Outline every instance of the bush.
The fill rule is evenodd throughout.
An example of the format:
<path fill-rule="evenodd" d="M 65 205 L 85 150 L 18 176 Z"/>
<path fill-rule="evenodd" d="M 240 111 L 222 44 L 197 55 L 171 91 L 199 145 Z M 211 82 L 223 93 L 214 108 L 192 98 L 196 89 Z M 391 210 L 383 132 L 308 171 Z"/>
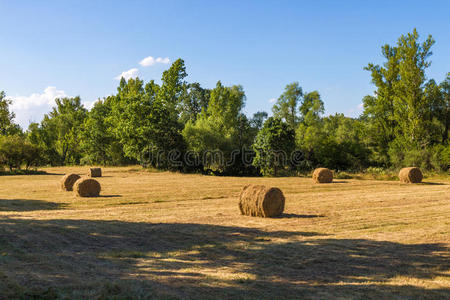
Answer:
<path fill-rule="evenodd" d="M 11 172 L 15 169 L 19 169 L 20 171 L 22 165 L 25 165 L 26 170 L 33 166 L 39 166 L 42 162 L 42 157 L 40 148 L 25 141 L 23 137 L 15 135 L 16 136 L 5 136 L 0 138 L 0 165 L 7 166 Z"/>

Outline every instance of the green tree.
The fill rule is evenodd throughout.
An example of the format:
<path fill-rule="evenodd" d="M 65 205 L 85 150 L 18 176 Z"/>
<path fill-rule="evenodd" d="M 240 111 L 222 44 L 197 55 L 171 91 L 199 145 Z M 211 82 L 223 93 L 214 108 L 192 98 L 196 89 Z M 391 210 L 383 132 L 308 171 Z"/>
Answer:
<path fill-rule="evenodd" d="M 154 132 L 149 117 L 152 112 L 152 106 L 159 88 L 152 80 L 144 89 L 143 81 L 138 78 L 126 80 L 122 78 L 119 86 L 117 95 L 111 98 L 111 114 L 107 122 L 114 125 L 112 130 L 124 148 L 125 155 L 130 158 L 135 159 L 142 162 L 142 158 L 143 151 L 153 144 Z"/>
<path fill-rule="evenodd" d="M 385 44 L 382 48 L 382 54 L 386 60 L 382 67 L 371 63 L 364 69 L 371 72 L 372 82 L 377 88 L 374 96 L 367 96 L 363 98 L 363 108 L 364 106 L 363 118 L 366 122 L 367 126 L 367 135 L 369 138 L 369 144 L 373 152 L 373 160 L 385 166 L 389 165 L 389 154 L 388 156 L 389 145 L 395 137 L 395 129 L 397 125 L 395 116 L 394 103 L 395 94 L 394 87 L 399 78 L 399 61 L 396 48 Z"/>
<path fill-rule="evenodd" d="M 26 169 L 29 169 L 29 167 L 38 165 L 42 162 L 40 149 L 36 146 L 26 141 L 24 137 L 20 135 L 10 135 L 8 136 L 0 136 L 0 165 L 7 165 L 11 172 L 15 169 L 20 169 L 22 165 L 25 165 Z"/>
<path fill-rule="evenodd" d="M 118 94 L 113 98 L 111 118 L 110 122 L 114 125 L 114 131 L 116 136 L 124 147 L 125 155 L 130 158 L 138 160 L 143 164 L 151 164 L 157 167 L 164 168 L 170 167 L 167 156 L 171 150 L 176 149 L 181 152 L 185 149 L 184 143 L 181 134 L 182 125 L 178 122 L 177 115 L 174 111 L 174 106 L 169 103 L 166 98 L 161 98 L 161 88 L 153 81 L 151 81 L 143 87 L 143 81 L 136 78 L 128 81 L 122 80 L 118 89 Z"/>
<path fill-rule="evenodd" d="M 186 124 L 189 120 L 195 122 L 199 114 L 203 111 L 207 110 L 210 94 L 210 90 L 202 88 L 199 83 L 193 83 L 185 85 L 186 89 L 185 94 L 182 98 L 182 107 L 180 119 L 181 123 Z"/>
<path fill-rule="evenodd" d="M 171 66 L 169 69 L 163 72 L 161 81 L 162 81 L 161 87 L 159 88 L 157 96 L 164 104 L 167 108 L 170 113 L 170 117 L 173 121 L 178 120 L 180 114 L 182 109 L 182 104 L 183 100 L 186 96 L 187 84 L 184 79 L 187 75 L 184 60 L 178 58 Z"/>
<path fill-rule="evenodd" d="M 433 37 L 429 36 L 423 43 L 419 43 L 419 36 L 415 28 L 412 33 L 400 36 L 395 47 L 387 45 L 382 47 L 382 53 L 386 60 L 382 67 L 370 63 L 366 69 L 371 71 L 372 81 L 378 89 L 373 96 L 367 96 L 363 99 L 364 111 L 362 118 L 367 123 L 366 132 L 367 143 L 373 153 L 371 161 L 387 166 L 391 164 L 398 166 L 409 164 L 418 164 L 416 159 L 408 159 L 408 157 L 420 157 L 422 152 L 432 148 L 437 143 L 442 142 L 443 133 L 443 113 L 445 109 L 442 93 L 434 81 L 426 78 L 426 70 L 430 65 L 431 48 L 434 43 Z M 424 167 L 430 167 L 429 163 L 425 163 Z"/>
<path fill-rule="evenodd" d="M 265 121 L 268 117 L 268 113 L 264 111 L 259 111 L 255 113 L 254 113 L 252 118 L 250 121 L 252 127 L 258 130 L 260 130 L 262 127 Z"/>
<path fill-rule="evenodd" d="M 285 90 L 281 96 L 277 100 L 272 109 L 274 116 L 283 120 L 293 129 L 296 128 L 298 121 L 297 108 L 302 99 L 303 95 L 303 91 L 298 82 L 294 82 L 285 86 Z"/>
<path fill-rule="evenodd" d="M 188 121 L 183 131 L 183 135 L 190 149 L 195 151 L 201 155 L 206 155 L 205 152 L 210 151 L 220 151 L 221 159 L 215 159 L 211 158 L 205 167 L 224 172 L 225 170 L 225 158 L 230 158 L 232 151 L 241 149 L 245 144 L 249 143 L 247 133 L 248 120 L 241 112 L 245 102 L 245 94 L 241 86 L 224 87 L 219 81 L 211 92 L 208 108 L 202 111 L 195 122 Z"/>
<path fill-rule="evenodd" d="M 9 110 L 9 106 L 12 104 L 11 100 L 7 99 L 5 93 L 2 91 L 0 91 L 0 135 L 8 135 L 19 134 L 22 132 L 20 128 L 17 124 L 14 124 L 13 119 L 15 118 L 15 114 Z"/>
<path fill-rule="evenodd" d="M 316 120 L 320 119 L 320 116 L 324 113 L 325 109 L 324 108 L 324 104 L 318 91 L 314 91 L 305 94 L 302 102 L 299 108 L 300 114 L 300 122 L 305 123 L 312 123 Z"/>
<path fill-rule="evenodd" d="M 261 169 L 261 173 L 265 176 L 276 176 L 279 174 L 279 170 L 290 166 L 291 153 L 295 150 L 295 132 L 289 125 L 278 118 L 270 117 L 265 122 L 262 128 L 257 135 L 252 149 L 255 151 L 255 156 L 253 164 Z"/>
<path fill-rule="evenodd" d="M 110 96 L 102 100 L 97 101 L 89 112 L 84 124 L 82 134 L 82 148 L 84 155 L 82 163 L 108 165 L 120 165 L 129 162 L 125 157 L 122 144 L 115 137 L 113 132 L 114 124 L 110 122 L 111 120 L 112 104 L 114 101 L 114 96 Z"/>
<path fill-rule="evenodd" d="M 63 165 L 68 164 L 78 164 L 82 156 L 81 147 L 81 133 L 84 121 L 87 115 L 87 111 L 81 103 L 80 96 L 73 98 L 59 98 L 55 99 L 56 105 L 49 114 L 46 114 L 40 126 L 40 130 L 36 130 L 35 125 L 31 127 L 32 135 L 31 139 L 41 141 L 38 143 L 45 143 L 52 160 L 56 159 L 52 154 L 57 154 L 57 158 L 58 163 Z"/>
<path fill-rule="evenodd" d="M 440 96 L 441 98 L 437 102 L 434 107 L 435 114 L 440 121 L 442 125 L 442 144 L 446 144 L 448 142 L 450 123 L 450 71 L 446 78 L 439 86 L 441 94 Z"/>

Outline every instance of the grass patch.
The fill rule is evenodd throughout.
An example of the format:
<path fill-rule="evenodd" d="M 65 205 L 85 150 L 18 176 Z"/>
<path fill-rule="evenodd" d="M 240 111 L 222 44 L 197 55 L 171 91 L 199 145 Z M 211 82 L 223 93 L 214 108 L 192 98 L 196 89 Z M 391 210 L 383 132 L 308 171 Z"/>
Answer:
<path fill-rule="evenodd" d="M 0 168 L 0 176 L 4 176 L 21 175 L 43 175 L 47 174 L 47 172 L 42 170 L 24 170 L 26 169 L 14 170 L 10 171 L 2 170 Z"/>
<path fill-rule="evenodd" d="M 428 180 L 428 184 L 407 185 L 396 182 L 355 180 L 336 180 L 336 184 L 322 185 L 314 184 L 311 178 L 288 177 L 278 178 L 206 176 L 191 174 L 137 172 L 129 171 L 130 167 L 103 168 L 105 176 L 98 179 L 102 186 L 102 194 L 121 196 L 83 199 L 56 188 L 61 176 L 56 174 L 73 173 L 86 174 L 86 167 L 45 168 L 49 176 L 13 176 L 0 179 L 0 299 L 220 299 L 224 298 L 257 299 L 330 299 L 337 298 L 402 299 L 447 298 L 450 285 L 449 241 L 450 225 L 450 177 Z M 275 186 L 282 190 L 286 198 L 285 214 L 278 218 L 258 218 L 239 215 L 238 194 L 247 184 Z M 355 179 L 355 173 L 342 173 L 336 178 Z"/>

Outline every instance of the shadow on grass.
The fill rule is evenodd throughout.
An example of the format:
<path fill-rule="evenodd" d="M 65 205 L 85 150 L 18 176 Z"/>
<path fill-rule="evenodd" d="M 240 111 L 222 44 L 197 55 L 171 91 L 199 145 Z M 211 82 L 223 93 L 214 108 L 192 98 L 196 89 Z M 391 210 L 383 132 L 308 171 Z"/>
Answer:
<path fill-rule="evenodd" d="M 63 203 L 58 203 L 50 202 L 42 200 L 18 199 L 0 199 L 0 211 L 26 211 L 45 210 L 49 210 L 62 209 L 67 205 Z"/>
<path fill-rule="evenodd" d="M 294 213 L 288 214 L 284 213 L 279 217 L 277 218 L 319 218 L 326 217 L 323 215 L 319 215 L 313 214 L 309 215 L 297 214 L 292 214 Z"/>
<path fill-rule="evenodd" d="M 105 195 L 100 194 L 100 195 L 96 197 L 98 198 L 111 198 L 118 197 L 122 197 L 122 195 Z"/>
<path fill-rule="evenodd" d="M 54 297 L 69 298 L 127 297 L 132 298 L 158 297 L 215 299 L 226 298 L 274 299 L 279 298 L 397 298 L 444 298 L 450 291 L 444 288 L 421 288 L 416 286 L 388 284 L 388 280 L 399 277 L 430 280 L 437 276 L 447 277 L 450 267 L 449 248 L 442 244 L 408 244 L 362 239 L 332 239 L 313 232 L 265 231 L 259 229 L 201 224 L 163 223 L 146 223 L 111 221 L 67 220 L 32 220 L 0 218 L 0 289 L 5 297 L 28 296 L 32 293 L 54 293 Z"/>
<path fill-rule="evenodd" d="M 432 182 L 422 182 L 419 184 L 424 185 L 445 185 L 444 183 Z"/>

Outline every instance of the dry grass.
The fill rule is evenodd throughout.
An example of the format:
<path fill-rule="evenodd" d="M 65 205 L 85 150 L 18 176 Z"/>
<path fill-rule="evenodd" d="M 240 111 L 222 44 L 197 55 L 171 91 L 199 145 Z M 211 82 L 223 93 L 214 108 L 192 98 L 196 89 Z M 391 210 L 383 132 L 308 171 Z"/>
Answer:
<path fill-rule="evenodd" d="M 325 299 L 334 298 L 368 298 L 379 299 L 448 298 L 450 294 L 450 178 L 442 178 L 433 182 L 426 178 L 422 184 L 410 185 L 393 181 L 337 180 L 327 185 L 316 185 L 311 178 L 256 178 L 210 177 L 159 172 L 150 173 L 137 168 L 103 168 L 103 177 L 98 179 L 102 187 L 102 195 L 96 198 L 77 198 L 71 193 L 55 191 L 62 174 L 71 172 L 82 174 L 86 168 L 47 168 L 54 175 L 4 176 L 0 178 L 0 298 L 105 298 L 129 296 L 134 299 L 155 298 L 252 298 L 256 299 L 293 298 Z M 279 218 L 271 219 L 242 216 L 239 212 L 238 197 L 242 187 L 248 184 L 255 184 L 280 187 L 286 198 L 285 214 Z"/>

